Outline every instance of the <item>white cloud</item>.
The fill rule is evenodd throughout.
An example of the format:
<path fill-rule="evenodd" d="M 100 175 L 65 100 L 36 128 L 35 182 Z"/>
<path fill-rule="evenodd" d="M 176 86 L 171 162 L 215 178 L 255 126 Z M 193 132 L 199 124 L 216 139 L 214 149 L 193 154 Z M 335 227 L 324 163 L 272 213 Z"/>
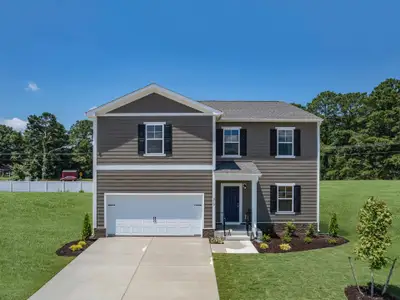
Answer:
<path fill-rule="evenodd" d="M 24 89 L 28 91 L 32 91 L 34 92 L 40 90 L 40 89 L 35 82 L 29 82 L 27 87 Z"/>
<path fill-rule="evenodd" d="M 27 125 L 27 121 L 22 120 L 18 118 L 13 118 L 11 119 L 4 119 L 0 120 L 0 124 L 3 124 L 12 128 L 17 131 L 23 131 L 25 130 Z"/>

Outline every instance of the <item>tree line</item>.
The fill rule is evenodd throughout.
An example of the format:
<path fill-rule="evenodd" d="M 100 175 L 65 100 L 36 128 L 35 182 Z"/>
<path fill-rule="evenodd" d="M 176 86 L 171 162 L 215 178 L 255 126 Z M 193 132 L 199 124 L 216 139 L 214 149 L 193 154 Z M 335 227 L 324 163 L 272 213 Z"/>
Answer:
<path fill-rule="evenodd" d="M 325 91 L 319 94 L 310 102 L 305 105 L 293 104 L 324 119 L 321 125 L 321 178 L 327 180 L 360 179 L 400 179 L 400 80 L 391 78 L 380 83 L 370 93 L 356 92 L 342 94 L 329 91 Z M 29 116 L 26 130 L 22 133 L 4 125 L 0 125 L 0 169 L 8 166 L 11 170 L 13 178 L 18 179 L 29 177 L 35 179 L 42 179 L 59 178 L 62 169 L 76 169 L 82 171 L 85 177 L 91 178 L 92 174 L 92 122 L 88 120 L 79 120 L 67 131 L 63 125 L 58 122 L 55 115 L 46 112 L 41 115 L 33 115 Z"/>

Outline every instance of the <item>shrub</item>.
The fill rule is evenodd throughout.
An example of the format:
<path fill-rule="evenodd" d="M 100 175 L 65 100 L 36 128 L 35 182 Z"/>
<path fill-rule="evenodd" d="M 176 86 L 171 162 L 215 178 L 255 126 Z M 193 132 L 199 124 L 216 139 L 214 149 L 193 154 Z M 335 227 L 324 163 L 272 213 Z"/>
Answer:
<path fill-rule="evenodd" d="M 286 234 L 281 238 L 283 242 L 288 243 L 290 243 L 292 241 L 292 237 Z"/>
<path fill-rule="evenodd" d="M 260 245 L 260 249 L 268 249 L 269 248 L 268 244 L 264 243 L 261 243 Z"/>
<path fill-rule="evenodd" d="M 92 232 L 91 224 L 90 220 L 89 215 L 90 214 L 86 213 L 84 219 L 82 233 L 82 240 L 86 240 L 91 236 Z"/>
<path fill-rule="evenodd" d="M 291 250 L 291 246 L 289 244 L 285 243 L 281 244 L 279 246 L 282 251 L 287 251 Z"/>
<path fill-rule="evenodd" d="M 331 244 L 335 245 L 336 243 L 337 245 L 337 240 L 334 238 L 330 238 L 329 240 L 328 238 L 328 243 Z"/>
<path fill-rule="evenodd" d="M 71 245 L 69 248 L 70 250 L 74 252 L 82 249 L 83 248 L 82 246 L 78 244 L 73 244 L 75 245 Z"/>
<path fill-rule="evenodd" d="M 311 243 L 313 239 L 311 237 L 307 236 L 306 236 L 303 241 L 307 244 Z"/>
<path fill-rule="evenodd" d="M 358 259 L 365 261 L 368 263 L 371 275 L 371 297 L 374 293 L 374 270 L 379 270 L 387 264 L 388 260 L 386 256 L 387 249 L 391 243 L 391 238 L 389 232 L 389 230 L 392 224 L 392 215 L 384 201 L 374 199 L 374 197 L 370 197 L 361 209 L 359 215 L 359 222 L 357 226 L 357 232 L 359 236 L 359 240 L 355 250 Z"/>
<path fill-rule="evenodd" d="M 79 240 L 78 245 L 81 245 L 83 247 L 87 245 L 88 244 L 84 241 L 80 241 Z"/>
<path fill-rule="evenodd" d="M 311 238 L 315 236 L 315 229 L 313 224 L 309 224 L 309 225 L 306 232 L 306 236 Z"/>
<path fill-rule="evenodd" d="M 81 189 L 80 191 L 79 189 L 79 193 L 84 193 L 84 190 Z"/>
<path fill-rule="evenodd" d="M 286 235 L 290 237 L 293 235 L 296 230 L 296 227 L 294 223 L 289 221 L 285 225 L 285 235 Z"/>
<path fill-rule="evenodd" d="M 221 237 L 210 237 L 209 240 L 210 244 L 224 244 L 224 239 Z"/>
<path fill-rule="evenodd" d="M 269 234 L 264 234 L 262 238 L 262 241 L 266 243 L 270 242 L 271 240 L 271 238 Z"/>
<path fill-rule="evenodd" d="M 337 237 L 338 235 L 339 228 L 337 220 L 337 216 L 336 213 L 333 213 L 330 221 L 328 230 L 328 234 L 333 237 Z"/>

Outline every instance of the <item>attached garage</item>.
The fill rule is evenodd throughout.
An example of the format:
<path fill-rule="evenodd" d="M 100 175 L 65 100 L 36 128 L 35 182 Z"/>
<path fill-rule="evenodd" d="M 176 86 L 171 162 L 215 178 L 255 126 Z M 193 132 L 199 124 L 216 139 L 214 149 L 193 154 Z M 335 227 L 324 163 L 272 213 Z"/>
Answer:
<path fill-rule="evenodd" d="M 196 193 L 105 193 L 104 209 L 105 213 L 106 233 L 107 236 L 190 236 L 202 236 L 203 224 L 203 218 L 204 194 Z"/>

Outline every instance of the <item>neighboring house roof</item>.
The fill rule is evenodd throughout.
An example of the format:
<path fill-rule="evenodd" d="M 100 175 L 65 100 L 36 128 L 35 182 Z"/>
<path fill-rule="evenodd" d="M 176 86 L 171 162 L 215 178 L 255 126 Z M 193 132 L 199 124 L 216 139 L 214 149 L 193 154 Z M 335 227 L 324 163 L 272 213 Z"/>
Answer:
<path fill-rule="evenodd" d="M 217 162 L 216 167 L 216 173 L 229 173 L 233 174 L 252 175 L 256 175 L 261 176 L 261 173 L 253 162 L 231 161 L 223 161 L 221 162 Z"/>
<path fill-rule="evenodd" d="M 253 121 L 255 122 L 260 121 L 283 121 L 281 120 L 290 121 L 322 121 L 322 119 L 293 105 L 279 101 L 200 101 L 201 103 L 223 112 L 220 121 Z"/>

